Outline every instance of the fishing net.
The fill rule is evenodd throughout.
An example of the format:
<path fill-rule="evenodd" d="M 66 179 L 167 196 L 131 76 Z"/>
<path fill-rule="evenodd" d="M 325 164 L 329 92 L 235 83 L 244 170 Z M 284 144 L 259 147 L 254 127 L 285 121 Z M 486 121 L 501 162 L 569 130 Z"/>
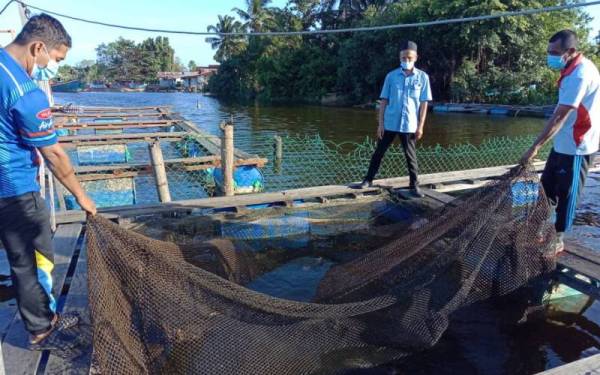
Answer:
<path fill-rule="evenodd" d="M 553 242 L 556 234 L 549 220 L 550 207 L 535 173 L 523 168 L 517 168 L 483 188 L 465 195 L 419 219 L 417 224 L 400 226 L 372 250 L 368 236 L 364 236 L 365 251 L 349 251 L 350 255 L 331 266 L 319 281 L 311 301 L 306 302 L 274 297 L 247 288 L 264 270 L 256 260 L 250 239 L 260 235 L 247 228 L 239 229 L 248 239 L 234 241 L 224 238 L 211 238 L 193 243 L 179 243 L 156 240 L 123 228 L 98 216 L 88 221 L 89 296 L 94 338 L 94 363 L 102 374 L 282 374 L 343 373 L 351 369 L 377 366 L 432 347 L 446 331 L 452 312 L 475 302 L 511 293 L 536 277 L 554 269 Z M 288 231 L 292 221 L 278 229 Z"/>

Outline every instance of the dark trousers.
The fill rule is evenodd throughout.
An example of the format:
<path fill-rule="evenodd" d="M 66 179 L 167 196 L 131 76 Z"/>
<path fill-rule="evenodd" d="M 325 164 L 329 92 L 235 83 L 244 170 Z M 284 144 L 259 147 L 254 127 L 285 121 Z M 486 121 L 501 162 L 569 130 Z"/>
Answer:
<path fill-rule="evenodd" d="M 416 152 L 416 137 L 414 133 L 404 133 L 389 131 L 386 130 L 382 138 L 378 142 L 375 152 L 372 156 L 367 174 L 364 180 L 367 181 L 373 181 L 379 169 L 383 157 L 397 135 L 400 137 L 401 142 L 405 156 L 410 179 L 410 187 L 418 186 L 418 166 Z"/>
<path fill-rule="evenodd" d="M 7 253 L 11 271 L 12 281 L 16 291 L 17 304 L 27 330 L 34 334 L 42 333 L 48 329 L 55 313 L 55 301 L 51 294 L 52 284 L 51 272 L 53 267 L 53 256 L 49 215 L 44 202 L 39 193 L 35 192 L 8 198 L 0 198 L 0 239 Z"/>
<path fill-rule="evenodd" d="M 541 181 L 546 194 L 552 204 L 556 206 L 556 218 L 555 227 L 557 232 L 564 232 L 570 229 L 573 223 L 575 216 L 576 208 L 583 190 L 588 170 L 590 159 L 590 155 L 570 155 L 558 153 L 552 150 L 550 154 L 541 178 Z"/>

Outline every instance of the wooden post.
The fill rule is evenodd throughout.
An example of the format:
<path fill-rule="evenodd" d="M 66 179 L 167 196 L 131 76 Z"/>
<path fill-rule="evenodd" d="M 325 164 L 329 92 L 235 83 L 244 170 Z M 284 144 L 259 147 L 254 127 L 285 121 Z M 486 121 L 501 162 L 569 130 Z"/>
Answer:
<path fill-rule="evenodd" d="M 66 205 L 64 193 L 65 189 L 55 176 L 52 176 L 53 179 L 59 207 L 59 211 L 65 211 L 67 210 Z"/>
<path fill-rule="evenodd" d="M 161 203 L 166 203 L 171 201 L 171 197 L 166 173 L 164 160 L 162 152 L 160 145 L 160 142 L 157 138 L 157 140 L 149 144 L 150 157 L 152 166 L 154 173 L 159 199 Z"/>
<path fill-rule="evenodd" d="M 48 180 L 49 192 L 49 197 L 48 197 L 50 208 L 50 214 L 51 228 L 52 232 L 55 232 L 57 228 L 56 219 L 56 212 L 54 192 L 54 179 L 52 174 L 49 170 L 48 172 L 49 172 L 47 176 Z"/>
<path fill-rule="evenodd" d="M 230 121 L 229 123 L 222 123 L 220 127 L 222 131 L 221 152 L 221 166 L 223 174 L 223 191 L 225 196 L 233 196 L 234 194 L 233 167 L 234 169 L 234 155 L 233 132 L 233 125 Z"/>
<path fill-rule="evenodd" d="M 280 136 L 276 135 L 274 137 L 274 163 L 275 173 L 279 174 L 281 173 L 281 169 L 283 154 L 283 150 L 282 139 Z"/>

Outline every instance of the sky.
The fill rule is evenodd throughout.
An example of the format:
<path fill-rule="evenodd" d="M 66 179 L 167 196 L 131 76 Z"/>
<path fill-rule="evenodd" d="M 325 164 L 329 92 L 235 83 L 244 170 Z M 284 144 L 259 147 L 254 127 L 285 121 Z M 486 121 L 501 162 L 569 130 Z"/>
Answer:
<path fill-rule="evenodd" d="M 79 17 L 112 23 L 143 27 L 192 31 L 206 31 L 207 26 L 216 23 L 218 15 L 232 14 L 231 9 L 235 7 L 244 8 L 245 0 L 177 0 L 161 1 L 139 0 L 103 0 L 99 1 L 83 0 L 24 0 L 29 4 L 53 11 Z M 149 37 L 155 37 L 162 34 L 118 29 L 84 23 L 58 17 L 73 38 L 73 47 L 65 63 L 73 65 L 84 59 L 95 59 L 95 48 L 101 43 L 107 43 L 122 37 L 139 42 Z M 205 42 L 205 36 L 167 35 L 177 55 L 185 66 L 192 59 L 199 65 L 206 65 L 215 63 L 213 59 L 214 53 L 209 44 Z M 21 26 L 17 5 L 13 2 L 0 17 L 0 30 L 11 29 L 18 31 Z M 600 28 L 600 4 L 586 8 L 588 13 L 595 19 L 591 24 L 593 31 L 592 35 L 597 35 Z M 0 33 L 0 45 L 7 45 L 10 41 L 9 34 Z M 288 0 L 275 0 L 271 3 L 276 6 L 284 6 Z M 3 7 L 5 0 L 0 0 Z"/>

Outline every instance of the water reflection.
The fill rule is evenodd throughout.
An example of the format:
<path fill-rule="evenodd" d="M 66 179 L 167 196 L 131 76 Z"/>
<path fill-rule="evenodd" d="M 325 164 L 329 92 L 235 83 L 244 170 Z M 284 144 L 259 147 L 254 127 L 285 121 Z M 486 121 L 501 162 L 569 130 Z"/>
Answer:
<path fill-rule="evenodd" d="M 366 136 L 374 137 L 376 129 L 376 111 L 372 109 L 339 108 L 316 106 L 289 106 L 238 105 L 221 103 L 217 99 L 199 94 L 171 93 L 74 93 L 56 93 L 56 102 L 64 104 L 70 102 L 79 105 L 94 106 L 136 106 L 169 105 L 195 123 L 202 129 L 217 135 L 219 122 L 232 118 L 236 127 L 236 136 L 249 138 L 277 133 L 302 134 L 319 134 L 325 139 L 337 142 L 362 142 Z M 422 144 L 427 145 L 446 145 L 469 142 L 477 144 L 489 137 L 500 136 L 511 137 L 534 134 L 540 131 L 544 123 L 544 119 L 530 118 L 514 118 L 503 116 L 486 116 L 470 114 L 444 114 L 430 113 L 428 119 Z"/>

